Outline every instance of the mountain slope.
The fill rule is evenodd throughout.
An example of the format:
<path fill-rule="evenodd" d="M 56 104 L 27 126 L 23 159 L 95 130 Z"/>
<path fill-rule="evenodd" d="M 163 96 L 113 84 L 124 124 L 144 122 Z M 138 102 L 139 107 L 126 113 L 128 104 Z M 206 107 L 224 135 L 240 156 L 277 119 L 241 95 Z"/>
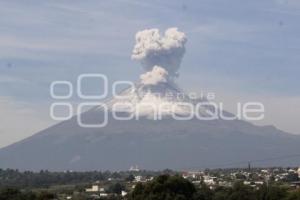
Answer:
<path fill-rule="evenodd" d="M 176 98 L 166 99 L 166 93 L 177 93 L 181 92 L 176 86 L 168 83 L 161 83 L 153 86 L 138 84 L 133 88 L 129 88 L 119 95 L 128 98 L 114 98 L 106 102 L 109 109 L 107 126 L 100 128 L 83 128 L 78 125 L 76 116 L 69 120 L 56 125 L 40 132 L 31 137 L 0 150 L 0 168 L 17 168 L 23 170 L 38 170 L 42 169 L 55 170 L 125 170 L 134 164 L 146 169 L 162 169 L 166 168 L 179 169 L 191 169 L 209 167 L 230 167 L 229 163 L 237 163 L 231 166 L 245 166 L 247 161 L 294 154 L 300 151 L 300 137 L 283 132 L 271 126 L 260 127 L 244 121 L 236 120 L 232 121 L 218 120 L 205 121 L 194 118 L 186 121 L 178 121 L 171 117 L 172 112 L 183 116 L 189 112 L 185 108 L 165 111 L 161 120 L 153 120 L 150 111 L 142 109 L 138 120 L 134 119 L 125 121 L 114 119 L 112 112 L 113 105 L 117 103 L 121 105 L 130 102 L 136 106 L 144 102 L 154 102 L 156 92 L 162 97 L 158 103 L 168 103 L 173 105 L 179 102 L 190 102 L 195 103 L 202 100 L 194 100 L 187 97 L 180 100 Z M 103 119 L 103 108 L 95 107 L 81 115 L 85 122 L 92 123 Z M 300 165 L 298 160 L 289 159 L 287 160 L 270 160 L 266 162 L 256 164 L 265 165 Z M 121 107 L 121 113 L 128 116 L 130 111 Z M 211 108 L 205 108 L 200 114 L 205 115 L 206 110 Z"/>

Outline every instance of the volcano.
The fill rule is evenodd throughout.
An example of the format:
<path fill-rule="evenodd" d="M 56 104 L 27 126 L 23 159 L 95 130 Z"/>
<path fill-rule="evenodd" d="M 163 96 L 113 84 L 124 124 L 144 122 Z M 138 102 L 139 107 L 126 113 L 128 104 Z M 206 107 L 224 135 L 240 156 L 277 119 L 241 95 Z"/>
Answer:
<path fill-rule="evenodd" d="M 155 120 L 151 109 L 141 109 L 138 118 L 127 119 L 131 114 L 126 106 L 120 108 L 114 113 L 126 120 L 115 119 L 112 109 L 115 105 L 127 105 L 131 102 L 134 106 L 144 103 L 155 102 L 155 106 L 164 103 L 168 105 L 180 104 L 189 102 L 195 104 L 206 100 L 200 99 L 191 99 L 185 96 L 181 100 L 175 99 L 166 99 L 166 93 L 179 93 L 178 88 L 168 83 L 161 83 L 154 86 L 136 84 L 135 88 L 129 88 L 123 91 L 118 98 L 114 98 L 104 102 L 108 109 L 106 126 L 97 128 L 88 128 L 79 126 L 77 116 L 53 126 L 17 143 L 11 145 L 0 150 L 0 168 L 15 168 L 23 170 L 37 170 L 46 169 L 54 171 L 71 170 L 127 170 L 133 165 L 138 165 L 145 169 L 163 169 L 167 168 L 178 169 L 196 169 L 210 167 L 229 167 L 246 166 L 248 161 L 291 155 L 300 150 L 300 137 L 279 130 L 272 126 L 256 126 L 248 122 L 240 120 L 224 120 L 220 119 L 204 121 L 194 118 L 187 120 L 177 120 L 172 117 L 173 112 L 181 117 L 188 114 L 189 110 L 184 107 L 172 111 L 165 108 L 160 120 Z M 96 106 L 86 112 L 82 113 L 81 119 L 86 124 L 96 124 L 103 120 L 105 113 L 102 106 Z M 271 159 L 257 164 L 264 165 L 298 165 L 299 161 L 294 159 L 282 160 Z M 201 115 L 205 115 L 210 108 L 201 110 Z M 164 96 L 157 100 L 157 94 Z"/>
<path fill-rule="evenodd" d="M 249 161 L 258 166 L 286 166 L 299 165 L 300 161 L 291 156 L 300 151 L 300 136 L 290 134 L 277 129 L 273 126 L 256 126 L 249 122 L 237 119 L 231 120 L 225 120 L 220 118 L 211 120 L 199 120 L 199 118 L 208 116 L 217 109 L 206 104 L 208 100 L 204 98 L 192 98 L 181 90 L 175 82 L 182 57 L 185 51 L 184 46 L 186 39 L 184 34 L 174 29 L 168 29 L 163 38 L 155 28 L 137 33 L 136 38 L 137 43 L 134 49 L 133 58 L 140 61 L 146 71 L 140 78 L 139 82 L 121 92 L 116 96 L 68 120 L 57 124 L 19 142 L 0 149 L 0 168 L 16 168 L 22 170 L 48 170 L 55 171 L 74 170 L 78 171 L 95 170 L 128 170 L 132 165 L 137 165 L 144 169 L 156 170 L 169 168 L 179 170 L 207 168 L 246 167 Z M 197 107 L 199 103 L 203 104 L 195 116 L 192 108 Z M 235 117 L 231 113 L 222 111 L 226 117 Z M 105 126 L 90 126 L 106 121 Z"/>

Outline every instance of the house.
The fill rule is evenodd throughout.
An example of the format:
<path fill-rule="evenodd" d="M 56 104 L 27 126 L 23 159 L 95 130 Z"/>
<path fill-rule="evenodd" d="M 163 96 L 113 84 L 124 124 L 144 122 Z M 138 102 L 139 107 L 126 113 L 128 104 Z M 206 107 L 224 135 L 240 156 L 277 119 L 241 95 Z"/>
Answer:
<path fill-rule="evenodd" d="M 202 172 L 183 172 L 182 175 L 183 178 L 188 179 L 195 179 L 199 180 L 202 178 L 200 177 L 204 175 L 204 173 Z"/>
<path fill-rule="evenodd" d="M 216 178 L 218 177 L 204 176 L 203 175 L 204 181 L 204 183 L 210 186 L 212 185 L 216 185 L 218 179 Z"/>
<path fill-rule="evenodd" d="M 139 172 L 140 170 L 138 166 L 137 165 L 135 166 L 131 166 L 129 170 L 131 172 Z"/>
<path fill-rule="evenodd" d="M 109 195 L 106 193 L 100 193 L 100 195 L 99 193 L 100 197 L 107 197 Z"/>
<path fill-rule="evenodd" d="M 86 188 L 86 190 L 84 191 L 89 192 L 103 192 L 104 190 L 104 188 L 102 188 L 98 185 L 92 185 L 92 187 L 90 188 Z"/>
<path fill-rule="evenodd" d="M 122 191 L 121 194 L 122 198 L 123 197 L 127 195 L 127 192 L 126 191 Z"/>
<path fill-rule="evenodd" d="M 144 180 L 144 178 L 143 177 L 139 175 L 140 176 L 135 176 L 135 181 L 138 182 L 143 182 Z"/>

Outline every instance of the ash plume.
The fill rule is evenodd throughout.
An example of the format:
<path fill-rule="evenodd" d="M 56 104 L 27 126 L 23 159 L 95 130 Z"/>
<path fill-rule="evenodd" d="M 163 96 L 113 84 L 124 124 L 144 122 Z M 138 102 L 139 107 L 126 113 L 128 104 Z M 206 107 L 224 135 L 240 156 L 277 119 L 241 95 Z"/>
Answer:
<path fill-rule="evenodd" d="M 163 68 L 159 66 L 154 66 L 152 70 L 145 73 L 140 76 L 141 82 L 146 85 L 157 85 L 159 83 L 163 83 L 168 81 L 168 72 Z"/>
<path fill-rule="evenodd" d="M 169 76 L 174 77 L 178 76 L 178 71 L 180 67 L 181 61 L 185 52 L 185 45 L 187 41 L 186 35 L 182 32 L 181 32 L 176 28 L 170 28 L 165 31 L 164 35 L 161 35 L 158 29 L 148 29 L 138 32 L 135 37 L 136 41 L 132 54 L 131 58 L 140 62 L 146 72 L 152 71 L 155 66 L 159 66 L 167 71 Z"/>

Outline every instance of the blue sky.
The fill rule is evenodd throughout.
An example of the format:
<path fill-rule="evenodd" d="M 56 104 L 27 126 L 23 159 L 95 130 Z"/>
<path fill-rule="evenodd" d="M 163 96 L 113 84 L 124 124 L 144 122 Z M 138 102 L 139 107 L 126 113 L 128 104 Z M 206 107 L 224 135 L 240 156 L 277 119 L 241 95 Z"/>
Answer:
<path fill-rule="evenodd" d="M 300 55 L 300 0 L 257 0 L 247 1 L 201 0 L 193 1 L 175 0 L 163 1 L 111 0 L 63 1 L 13 0 L 9 1 L 0 1 L 0 116 L 0 147 L 28 136 L 54 123 L 49 117 L 48 107 L 52 102 L 49 93 L 49 86 L 53 80 L 69 80 L 73 82 L 80 73 L 106 73 L 110 80 L 137 80 L 142 71 L 140 65 L 129 58 L 134 44 L 134 36 L 137 31 L 149 28 L 159 28 L 162 32 L 169 27 L 177 27 L 188 36 L 187 51 L 182 64 L 178 81 L 186 91 L 214 91 L 218 98 L 223 100 L 230 111 L 234 107 L 232 102 L 256 100 L 262 101 L 266 107 L 266 119 L 259 124 L 272 124 L 281 129 L 294 133 L 300 133 L 299 121 L 300 115 Z"/>

